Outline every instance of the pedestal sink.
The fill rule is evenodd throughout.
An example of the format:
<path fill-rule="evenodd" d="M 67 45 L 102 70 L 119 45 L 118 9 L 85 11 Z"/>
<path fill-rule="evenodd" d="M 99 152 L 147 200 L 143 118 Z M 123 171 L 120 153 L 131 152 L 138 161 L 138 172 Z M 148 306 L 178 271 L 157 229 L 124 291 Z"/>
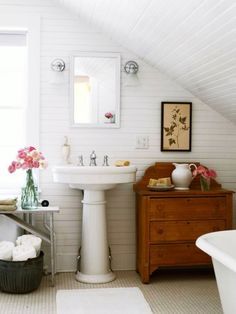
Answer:
<path fill-rule="evenodd" d="M 76 279 L 81 282 L 88 283 L 104 283 L 109 282 L 115 279 L 115 274 L 111 271 L 109 257 L 109 248 L 107 236 L 106 211 L 106 206 L 105 191 L 113 188 L 118 184 L 135 182 L 136 166 L 117 167 L 113 166 L 104 167 L 100 166 L 89 167 L 91 166 L 69 166 L 56 166 L 52 168 L 54 182 L 67 183 L 72 189 L 79 189 L 84 191 L 84 197 L 82 201 L 83 205 L 82 230 L 81 252 L 80 261 L 80 269 L 76 275 Z"/>

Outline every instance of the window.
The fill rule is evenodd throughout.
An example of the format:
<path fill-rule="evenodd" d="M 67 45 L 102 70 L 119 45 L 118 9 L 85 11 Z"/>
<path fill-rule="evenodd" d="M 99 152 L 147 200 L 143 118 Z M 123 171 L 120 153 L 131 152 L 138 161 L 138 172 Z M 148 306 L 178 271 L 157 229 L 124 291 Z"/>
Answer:
<path fill-rule="evenodd" d="M 37 14 L 25 15 L 17 10 L 6 11 L 6 13 L 3 8 L 0 13 L 0 153 L 0 193 L 12 194 L 18 192 L 24 181 L 25 175 L 24 171 L 19 171 L 13 174 L 9 174 L 7 170 L 9 163 L 15 158 L 17 150 L 23 146 L 28 145 L 39 147 L 39 112 L 40 90 L 40 78 L 39 74 L 40 62 L 40 15 Z"/>
<path fill-rule="evenodd" d="M 0 158 L 1 167 L 0 184 L 0 189 L 6 189 L 15 188 L 21 184 L 23 172 L 19 171 L 14 176 L 9 174 L 7 170 L 9 164 L 14 157 L 18 149 L 26 145 L 26 137 L 25 122 L 27 103 L 27 56 L 26 33 L 14 33 L 0 32 L 0 135 L 0 149 L 1 153 Z"/>

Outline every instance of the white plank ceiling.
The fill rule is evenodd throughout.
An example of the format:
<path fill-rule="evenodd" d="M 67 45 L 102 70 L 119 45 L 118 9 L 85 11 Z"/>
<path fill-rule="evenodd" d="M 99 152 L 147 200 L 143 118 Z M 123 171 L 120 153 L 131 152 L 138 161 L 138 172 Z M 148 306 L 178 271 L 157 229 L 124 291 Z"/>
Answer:
<path fill-rule="evenodd" d="M 236 0 L 95 0 L 54 0 L 62 5 L 73 11 L 83 20 L 107 34 L 111 38 L 163 72 L 167 74 L 200 99 L 236 124 Z"/>

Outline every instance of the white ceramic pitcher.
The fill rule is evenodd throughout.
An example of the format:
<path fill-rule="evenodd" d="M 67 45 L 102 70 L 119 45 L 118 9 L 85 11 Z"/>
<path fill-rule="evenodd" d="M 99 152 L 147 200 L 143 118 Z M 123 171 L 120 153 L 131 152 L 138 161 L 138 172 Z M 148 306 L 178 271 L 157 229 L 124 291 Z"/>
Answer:
<path fill-rule="evenodd" d="M 171 177 L 172 175 L 172 181 L 175 186 L 175 189 L 178 190 L 188 190 L 191 183 L 195 176 L 192 175 L 191 167 L 194 167 L 196 170 L 197 166 L 194 164 L 182 164 L 174 163 L 172 164 L 176 167 L 173 171 Z"/>

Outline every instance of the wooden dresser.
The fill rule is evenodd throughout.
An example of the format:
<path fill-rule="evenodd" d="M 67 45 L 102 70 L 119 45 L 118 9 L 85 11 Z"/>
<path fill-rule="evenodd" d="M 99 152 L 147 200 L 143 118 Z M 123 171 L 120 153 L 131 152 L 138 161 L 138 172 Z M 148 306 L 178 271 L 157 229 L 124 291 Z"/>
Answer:
<path fill-rule="evenodd" d="M 170 191 L 151 191 L 146 188 L 150 178 L 158 179 L 164 177 L 170 177 L 174 167 L 172 163 L 158 162 L 153 166 L 149 167 L 146 171 L 143 178 L 133 186 L 136 193 L 137 240 L 137 270 L 140 274 L 143 283 L 148 283 L 152 273 L 160 267 L 176 267 L 204 265 L 210 265 L 211 261 L 210 257 L 195 246 L 195 240 L 201 235 L 210 232 L 228 229 L 232 229 L 232 191 L 222 189 L 220 184 L 213 180 L 211 182 L 211 190 L 203 193 L 200 189 L 200 183 L 198 177 L 193 180 L 189 190 L 183 191 L 172 190 Z"/>

